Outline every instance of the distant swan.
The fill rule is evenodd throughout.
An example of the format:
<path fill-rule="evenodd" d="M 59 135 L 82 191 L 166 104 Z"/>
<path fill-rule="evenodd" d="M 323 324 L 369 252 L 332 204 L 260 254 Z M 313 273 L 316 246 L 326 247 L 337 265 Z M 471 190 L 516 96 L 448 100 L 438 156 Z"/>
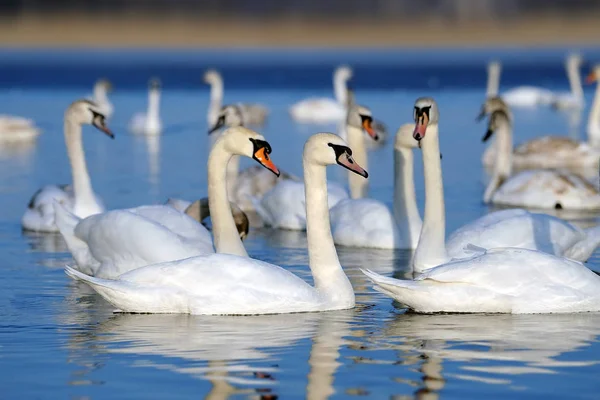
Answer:
<path fill-rule="evenodd" d="M 25 118 L 8 115 L 0 115 L 0 145 L 21 144 L 32 142 L 40 133 L 40 129 L 35 125 L 34 121 Z"/>
<path fill-rule="evenodd" d="M 100 213 L 104 211 L 104 206 L 100 200 L 93 191 L 86 163 L 82 142 L 82 124 L 91 124 L 111 138 L 115 137 L 106 125 L 105 118 L 99 111 L 96 104 L 87 100 L 77 100 L 66 109 L 64 120 L 64 135 L 71 167 L 73 185 L 51 185 L 45 186 L 36 192 L 31 199 L 21 221 L 23 228 L 27 230 L 46 232 L 58 232 L 53 205 L 56 200 L 71 212 L 81 218 Z"/>
<path fill-rule="evenodd" d="M 148 107 L 146 112 L 140 112 L 135 114 L 131 119 L 129 125 L 129 130 L 135 134 L 146 135 L 159 135 L 162 131 L 162 125 L 159 114 L 160 100 L 160 82 L 156 79 L 152 79 L 149 84 L 148 97 Z"/>
<path fill-rule="evenodd" d="M 143 267 L 122 275 L 113 281 L 89 276 L 67 267 L 65 272 L 70 276 L 88 283 L 105 299 L 123 312 L 174 313 L 225 315 L 243 315 L 325 311 L 354 308 L 355 296 L 351 283 L 340 265 L 329 227 L 329 218 L 326 183 L 326 166 L 338 164 L 366 177 L 367 173 L 351 158 L 351 151 L 342 139 L 333 134 L 320 133 L 310 137 L 304 147 L 303 160 L 306 197 L 307 233 L 309 260 L 314 286 L 281 267 L 251 258 L 220 254 L 201 256 Z"/>
<path fill-rule="evenodd" d="M 108 93 L 112 90 L 112 84 L 106 79 L 100 79 L 95 83 L 93 91 L 93 101 L 98 105 L 99 109 L 106 118 L 109 119 L 111 118 L 114 112 L 114 108 L 108 97 Z"/>

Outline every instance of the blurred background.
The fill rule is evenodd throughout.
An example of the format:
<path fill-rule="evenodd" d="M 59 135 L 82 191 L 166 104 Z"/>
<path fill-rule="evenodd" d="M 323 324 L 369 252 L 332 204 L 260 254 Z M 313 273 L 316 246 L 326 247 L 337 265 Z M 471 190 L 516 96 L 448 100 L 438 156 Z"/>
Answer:
<path fill-rule="evenodd" d="M 538 45 L 594 43 L 600 32 L 598 21 L 600 1 L 593 0 L 359 0 L 86 0 L 1 0 L 0 5 L 0 46 L 69 46 L 120 47 L 159 46 L 163 47 L 278 46 L 401 46 L 483 45 Z"/>

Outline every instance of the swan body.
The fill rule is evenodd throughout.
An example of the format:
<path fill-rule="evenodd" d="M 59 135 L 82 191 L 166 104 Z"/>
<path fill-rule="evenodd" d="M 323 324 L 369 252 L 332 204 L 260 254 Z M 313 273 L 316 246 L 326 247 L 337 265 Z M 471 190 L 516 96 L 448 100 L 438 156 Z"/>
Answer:
<path fill-rule="evenodd" d="M 325 166 L 337 163 L 364 176 L 366 172 L 352 160 L 351 151 L 336 134 L 315 134 L 307 141 L 303 155 L 308 223 L 307 230 L 309 261 L 315 284 L 311 286 L 292 273 L 278 266 L 250 258 L 224 254 L 201 256 L 143 267 L 124 274 L 113 280 L 91 277 L 68 267 L 65 272 L 72 277 L 88 283 L 102 296 L 121 311 L 132 312 L 208 314 L 227 314 L 244 315 L 320 311 L 354 308 L 355 300 L 353 288 L 339 263 L 329 228 Z"/>
<path fill-rule="evenodd" d="M 32 120 L 21 117 L 6 115 L 0 115 L 0 144 L 17 144 L 30 142 L 37 138 L 40 133 L 39 129 Z"/>
<path fill-rule="evenodd" d="M 222 108 L 224 87 L 222 76 L 217 70 L 212 69 L 206 71 L 204 75 L 204 82 L 210 85 L 210 98 L 209 107 L 207 113 L 207 121 L 210 128 L 216 125 Z M 255 125 L 260 126 L 264 125 L 268 116 L 269 112 L 268 108 L 263 105 L 255 103 L 236 103 L 235 106 L 237 106 L 242 116 L 243 125 Z"/>
<path fill-rule="evenodd" d="M 160 84 L 157 79 L 152 79 L 149 84 L 148 101 L 148 106 L 147 111 L 134 114 L 129 123 L 129 129 L 132 133 L 142 135 L 159 135 L 162 131 L 162 123 L 159 115 L 160 99 Z"/>
<path fill-rule="evenodd" d="M 100 111 L 107 119 L 111 118 L 114 112 L 114 107 L 108 97 L 108 93 L 112 90 L 112 84 L 108 80 L 104 79 L 100 79 L 95 83 L 93 91 L 93 101 L 97 104 Z"/>
<path fill-rule="evenodd" d="M 305 188 L 303 183 L 289 180 L 282 180 L 263 196 L 262 200 L 255 200 L 255 209 L 265 224 L 273 228 L 293 230 L 302 230 L 306 229 L 306 219 L 305 200 L 304 196 Z M 345 189 L 339 185 L 330 182 L 327 186 L 327 195 L 329 208 L 332 208 L 342 200 L 347 199 L 348 195 Z"/>
<path fill-rule="evenodd" d="M 305 123 L 313 123 L 317 124 L 342 121 L 346 118 L 347 90 L 347 82 L 352 76 L 352 70 L 347 66 L 340 66 L 334 72 L 333 78 L 335 99 L 329 98 L 309 98 L 292 105 L 289 110 L 291 116 L 296 122 Z"/>
<path fill-rule="evenodd" d="M 523 108 L 528 107 L 536 107 L 540 105 L 545 105 L 550 104 L 554 97 L 553 93 L 549 90 L 530 86 L 522 86 L 503 92 L 502 95 L 503 100 L 511 107 L 519 107 Z"/>
<path fill-rule="evenodd" d="M 600 194 L 597 189 L 580 176 L 566 171 L 542 169 L 538 170 L 528 170 L 512 175 L 512 128 L 510 119 L 503 111 L 499 110 L 491 113 L 488 129 L 484 141 L 497 131 L 496 146 L 496 159 L 492 177 L 484 194 L 484 202 L 507 206 L 546 209 L 592 210 L 600 210 Z"/>
<path fill-rule="evenodd" d="M 501 248 L 484 251 L 470 258 L 453 261 L 426 271 L 413 280 L 401 280 L 382 276 L 370 271 L 363 271 L 375 284 L 377 290 L 391 297 L 415 311 L 427 313 L 441 312 L 480 313 L 511 313 L 515 314 L 587 312 L 600 310 L 600 277 L 580 263 L 542 252 L 526 249 Z"/>
<path fill-rule="evenodd" d="M 133 269 L 152 264 L 186 258 L 198 255 L 213 253 L 213 240 L 207 229 L 189 216 L 166 205 L 144 206 L 126 210 L 118 210 L 92 216 L 82 220 L 70 214 L 57 204 L 56 211 L 58 227 L 75 259 L 79 270 L 89 275 L 110 278 L 114 278 Z M 248 257 L 237 231 L 226 196 L 225 168 L 233 154 L 251 156 L 276 173 L 276 168 L 269 159 L 264 158 L 270 151 L 270 147 L 261 135 L 245 128 L 230 128 L 216 143 L 209 158 L 209 200 L 217 252 L 227 253 Z"/>
<path fill-rule="evenodd" d="M 332 233 L 336 244 L 345 246 L 387 249 L 413 249 L 417 246 L 422 223 L 417 206 L 414 186 L 412 149 L 417 147 L 419 143 L 411 137 L 415 127 L 414 123 L 404 125 L 398 129 L 395 142 L 395 159 L 393 212 L 383 203 L 373 199 L 350 199 L 342 200 L 331 209 L 331 215 Z"/>
<path fill-rule="evenodd" d="M 53 204 L 55 200 L 77 216 L 82 218 L 105 211 L 103 203 L 93 191 L 86 164 L 82 141 L 82 124 L 90 124 L 114 139 L 113 133 L 106 127 L 105 118 L 99 111 L 95 103 L 87 100 L 79 100 L 72 103 L 66 110 L 64 120 L 64 135 L 71 167 L 73 185 L 51 185 L 45 186 L 36 192 L 31 199 L 21 221 L 23 229 L 42 232 L 59 232 L 56 224 Z"/>

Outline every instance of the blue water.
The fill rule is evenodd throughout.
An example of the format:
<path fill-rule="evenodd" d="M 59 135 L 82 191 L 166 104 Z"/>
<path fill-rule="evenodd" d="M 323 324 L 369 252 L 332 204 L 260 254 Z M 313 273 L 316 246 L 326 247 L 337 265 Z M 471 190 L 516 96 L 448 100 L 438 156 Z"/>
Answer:
<path fill-rule="evenodd" d="M 108 76 L 116 85 L 111 98 L 117 110 L 110 124 L 118 137 L 113 141 L 89 127 L 84 132 L 87 159 L 95 190 L 110 209 L 162 202 L 168 197 L 198 198 L 206 195 L 206 111 L 209 90 L 201 82 L 202 70 L 210 65 L 222 68 L 226 86 L 225 101 L 254 101 L 266 104 L 272 112 L 267 126 L 262 131 L 273 147 L 272 158 L 280 168 L 301 175 L 301 147 L 308 136 L 319 130 L 335 130 L 335 126 L 296 126 L 286 113 L 289 105 L 308 96 L 331 96 L 331 67 L 342 60 L 356 66 L 353 84 L 358 100 L 392 128 L 409 121 L 416 96 L 434 96 L 439 104 L 448 231 L 488 212 L 481 202 L 485 179 L 480 162 L 484 126 L 473 122 L 484 95 L 486 61 L 495 57 L 505 61 L 501 89 L 522 84 L 540 85 L 553 90 L 568 91 L 562 65 L 563 50 L 507 50 L 497 51 L 313 51 L 281 52 L 237 51 L 222 52 L 0 51 L 0 112 L 33 118 L 45 131 L 31 147 L 0 148 L 0 323 L 0 393 L 2 398 L 230 398 L 343 398 L 362 396 L 377 398 L 597 398 L 600 355 L 600 315 L 410 315 L 388 298 L 372 291 L 358 268 L 368 267 L 386 275 L 405 276 L 411 253 L 342 249 L 339 257 L 357 292 L 357 308 L 339 312 L 253 317 L 209 317 L 166 315 L 119 315 L 88 287 L 68 280 L 62 267 L 73 262 L 61 238 L 54 235 L 24 235 L 18 222 L 32 194 L 43 184 L 68 182 L 70 178 L 62 134 L 62 114 L 71 100 L 88 95 L 95 77 Z M 253 229 L 245 244 L 251 256 L 284 266 L 309 281 L 305 233 Z M 160 113 L 166 130 L 157 142 L 136 137 L 126 131 L 132 113 L 145 109 L 147 77 L 160 76 L 164 87 Z M 546 133 L 568 134 L 568 117 L 545 109 L 515 112 L 515 142 Z M 390 204 L 392 193 L 392 150 L 391 144 L 370 154 L 369 164 L 372 196 Z M 424 199 L 420 155 L 416 155 L 416 180 L 419 203 Z M 328 179 L 344 183 L 345 171 L 331 166 Z M 592 269 L 600 269 L 600 252 L 587 263 Z M 596 49 L 583 49 L 589 60 L 600 54 Z M 586 100 L 591 103 L 592 88 L 586 88 Z M 583 134 L 581 127 L 570 134 Z"/>

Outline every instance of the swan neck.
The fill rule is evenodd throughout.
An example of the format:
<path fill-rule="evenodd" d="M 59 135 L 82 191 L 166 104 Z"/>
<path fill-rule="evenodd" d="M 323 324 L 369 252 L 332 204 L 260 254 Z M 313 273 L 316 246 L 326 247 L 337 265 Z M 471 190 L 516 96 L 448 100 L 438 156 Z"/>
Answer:
<path fill-rule="evenodd" d="M 423 156 L 426 198 L 423 223 L 418 244 L 413 262 L 415 272 L 419 272 L 446 262 L 448 258 L 445 247 L 445 209 L 439 143 L 437 123 L 427 127 L 426 135 L 421 142 Z"/>
<path fill-rule="evenodd" d="M 495 133 L 497 137 L 495 142 L 496 150 L 496 158 L 494 164 L 493 173 L 484 195 L 484 202 L 488 203 L 492 200 L 493 195 L 503 182 L 511 176 L 512 172 L 512 153 L 513 149 L 512 140 L 512 129 L 510 123 L 507 121 L 502 121 L 497 128 Z"/>
<path fill-rule="evenodd" d="M 95 85 L 94 88 L 93 93 L 93 97 L 96 102 L 106 102 L 108 99 L 107 91 L 103 85 Z"/>
<path fill-rule="evenodd" d="M 229 201 L 234 202 L 233 197 L 234 191 L 237 185 L 238 176 L 239 172 L 240 156 L 235 155 L 231 157 L 231 158 L 227 166 L 227 188 Z"/>
<path fill-rule="evenodd" d="M 75 201 L 75 205 L 74 209 L 77 210 L 79 206 L 85 203 L 95 203 L 95 199 L 85 158 L 82 140 L 82 130 L 81 125 L 71 120 L 67 117 L 65 120 L 65 125 L 64 132 L 67 151 L 71 167 L 74 197 Z"/>
<path fill-rule="evenodd" d="M 318 165 L 307 160 L 303 156 L 304 174 L 307 233 L 309 264 L 314 280 L 315 287 L 327 301 L 339 304 L 354 305 L 354 293 L 352 287 L 339 262 L 330 227 L 326 173 L 326 168 L 322 165 Z"/>
<path fill-rule="evenodd" d="M 590 142 L 594 145 L 600 145 L 600 81 L 597 81 L 596 88 L 590 112 L 588 119 L 588 138 Z"/>
<path fill-rule="evenodd" d="M 336 73 L 334 76 L 334 92 L 337 102 L 344 107 L 346 107 L 348 95 L 347 92 L 347 80 L 340 74 Z"/>
<path fill-rule="evenodd" d="M 366 170 L 368 170 L 368 158 L 365 143 L 365 138 L 362 129 L 361 129 L 348 125 L 346 127 L 348 145 L 352 150 L 352 154 L 355 161 Z M 368 196 L 368 192 L 369 180 L 355 173 L 348 171 L 348 180 L 350 192 L 350 197 L 353 199 L 363 198 Z"/>
<path fill-rule="evenodd" d="M 581 78 L 580 69 L 577 63 L 567 63 L 567 74 L 569 81 L 570 86 L 572 95 L 579 100 L 583 101 L 584 97 L 582 83 Z"/>
<path fill-rule="evenodd" d="M 488 74 L 487 87 L 486 94 L 487 98 L 497 96 L 499 91 L 500 70 L 499 66 L 490 65 L 488 68 Z"/>
<path fill-rule="evenodd" d="M 402 237 L 411 238 L 413 245 L 417 244 L 422 224 L 417 205 L 414 181 L 414 168 L 413 153 L 411 149 L 404 148 L 394 149 L 394 182 L 393 211 L 394 219 Z"/>
<path fill-rule="evenodd" d="M 211 82 L 210 97 L 210 101 L 208 111 L 208 116 L 207 116 L 209 124 L 212 127 L 217 123 L 218 115 L 222 106 L 223 98 L 223 83 L 222 79 L 220 79 Z"/>
<path fill-rule="evenodd" d="M 148 97 L 148 111 L 147 115 L 148 120 L 159 120 L 160 95 L 160 91 L 156 89 L 150 89 Z"/>
<path fill-rule="evenodd" d="M 213 225 L 213 233 L 215 248 L 217 253 L 233 254 L 244 257 L 249 257 L 243 245 L 238 233 L 229 203 L 227 191 L 227 167 L 233 155 L 225 149 L 223 140 L 220 140 L 215 143 L 210 153 L 208 161 L 208 192 L 210 213 Z"/>

